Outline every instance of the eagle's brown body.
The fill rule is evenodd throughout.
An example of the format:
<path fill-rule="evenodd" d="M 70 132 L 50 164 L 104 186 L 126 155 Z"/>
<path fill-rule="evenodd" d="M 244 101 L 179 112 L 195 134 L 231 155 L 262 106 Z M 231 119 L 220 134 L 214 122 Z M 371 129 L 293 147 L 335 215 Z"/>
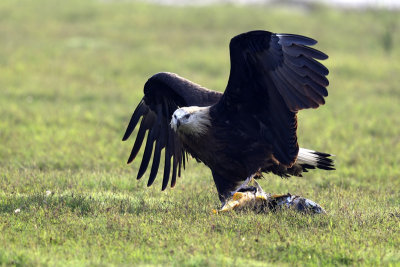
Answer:
<path fill-rule="evenodd" d="M 270 146 L 258 142 L 251 138 L 245 138 L 240 141 L 250 145 L 244 147 L 240 147 L 234 142 L 226 142 L 223 140 L 234 140 L 239 138 L 240 133 L 233 130 L 227 134 L 225 131 L 221 131 L 219 126 L 214 123 L 206 134 L 199 137 L 182 134 L 179 135 L 185 150 L 193 156 L 197 160 L 202 162 L 212 170 L 214 176 L 218 176 L 220 178 L 215 180 L 217 187 L 221 184 L 228 188 L 227 192 L 233 191 L 238 184 L 243 181 L 243 177 L 248 177 L 263 168 L 267 168 L 277 163 L 273 158 Z M 229 177 L 229 179 L 224 179 L 224 177 Z"/>

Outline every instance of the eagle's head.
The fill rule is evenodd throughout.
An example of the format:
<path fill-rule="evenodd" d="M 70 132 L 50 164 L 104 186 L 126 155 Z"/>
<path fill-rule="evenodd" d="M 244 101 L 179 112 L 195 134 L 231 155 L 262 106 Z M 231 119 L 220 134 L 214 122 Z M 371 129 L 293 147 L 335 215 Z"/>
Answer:
<path fill-rule="evenodd" d="M 211 125 L 209 110 L 210 106 L 206 107 L 191 106 L 189 107 L 183 107 L 178 109 L 174 112 L 172 116 L 170 125 L 173 130 L 178 133 L 189 135 L 198 136 L 205 134 Z"/>

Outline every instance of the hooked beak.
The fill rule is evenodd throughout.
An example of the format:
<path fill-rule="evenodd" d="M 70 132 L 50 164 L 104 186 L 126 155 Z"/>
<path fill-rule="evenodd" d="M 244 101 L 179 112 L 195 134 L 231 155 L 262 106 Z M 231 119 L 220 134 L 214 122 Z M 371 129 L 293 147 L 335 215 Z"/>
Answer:
<path fill-rule="evenodd" d="M 177 127 L 178 128 L 179 128 L 181 124 L 180 120 L 178 118 L 176 123 Z"/>

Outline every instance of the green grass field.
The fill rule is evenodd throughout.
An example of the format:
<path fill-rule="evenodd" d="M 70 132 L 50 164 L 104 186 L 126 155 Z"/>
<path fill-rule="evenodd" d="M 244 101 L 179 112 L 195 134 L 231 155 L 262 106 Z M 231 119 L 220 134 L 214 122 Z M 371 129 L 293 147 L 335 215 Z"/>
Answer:
<path fill-rule="evenodd" d="M 353 265 L 377 265 L 400 266 L 400 63 L 400 13 L 385 11 L 338 11 L 315 6 L 305 9 L 288 9 L 268 6 L 242 7 L 223 5 L 200 7 L 168 7 L 125 1 L 99 1 L 1 0 L 0 8 L 0 265 L 165 265 L 184 266 Z M 125 165 L 134 141 L 120 142 L 133 110 L 143 93 L 143 86 L 148 77 L 159 71 L 175 72 L 208 88 L 224 91 L 229 71 L 229 41 L 234 35 L 254 29 L 303 34 L 319 40 L 317 47 L 331 57 L 325 63 L 331 71 L 328 103 L 317 110 L 302 111 L 299 115 L 299 140 L 300 146 L 336 154 L 336 172 L 313 171 L 300 178 L 285 180 L 269 175 L 259 182 L 267 192 L 300 194 L 321 204 L 329 213 L 325 216 L 305 216 L 288 210 L 266 215 L 249 212 L 212 214 L 211 210 L 220 206 L 209 169 L 192 160 L 175 188 L 161 192 L 161 178 L 150 188 L 146 187 L 147 177 L 137 182 L 136 174 L 140 161 Z"/>

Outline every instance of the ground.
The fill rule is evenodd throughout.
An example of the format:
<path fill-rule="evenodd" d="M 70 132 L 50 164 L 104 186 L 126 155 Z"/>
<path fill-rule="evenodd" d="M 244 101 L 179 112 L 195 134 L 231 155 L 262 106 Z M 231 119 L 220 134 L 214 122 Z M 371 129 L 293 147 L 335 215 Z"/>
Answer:
<path fill-rule="evenodd" d="M 241 6 L 223 5 L 199 7 L 164 7 L 128 1 L 98 1 L 2 0 L 0 7 L 0 265 L 125 265 L 225 266 L 246 265 L 399 265 L 400 257 L 400 166 L 400 119 L 399 115 L 400 95 L 400 13 L 385 11 L 340 11 L 313 5 L 305 9 L 262 6 Z M 161 178 L 151 188 L 146 187 L 146 177 L 137 182 L 136 177 L 140 159 L 129 165 L 125 164 L 134 141 L 120 142 L 131 113 L 143 94 L 143 85 L 149 76 L 160 71 L 171 71 L 215 90 L 224 90 L 229 72 L 229 41 L 234 35 L 254 29 L 303 34 L 319 40 L 318 48 L 331 56 L 325 63 L 330 69 L 329 95 L 326 105 L 316 110 L 301 111 L 299 115 L 299 141 L 301 146 L 335 154 L 337 172 L 313 171 L 301 178 L 281 179 L 268 174 L 260 183 L 266 192 L 298 194 L 318 202 L 328 211 L 326 216 L 306 216 L 288 211 L 266 214 L 247 212 L 213 214 L 212 209 L 218 207 L 219 202 L 209 169 L 192 160 L 175 188 L 161 192 Z"/>

